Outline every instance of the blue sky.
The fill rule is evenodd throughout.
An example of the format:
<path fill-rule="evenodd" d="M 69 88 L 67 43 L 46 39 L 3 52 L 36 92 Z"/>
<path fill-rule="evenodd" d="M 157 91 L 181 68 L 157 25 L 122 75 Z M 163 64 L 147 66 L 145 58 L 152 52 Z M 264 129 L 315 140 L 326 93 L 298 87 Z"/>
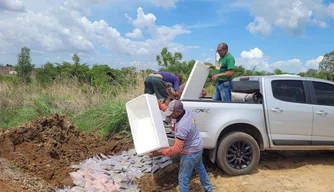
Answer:
<path fill-rule="evenodd" d="M 0 0 L 0 64 L 15 64 L 17 60 L 17 54 L 22 46 L 27 46 L 31 48 L 32 61 L 39 67 L 48 61 L 52 62 L 71 61 L 72 53 L 78 53 L 82 63 L 95 64 L 107 64 L 111 67 L 116 68 L 131 66 L 135 66 L 140 69 L 149 67 L 157 70 L 157 64 L 155 57 L 163 47 L 168 47 L 171 52 L 179 51 L 183 53 L 185 60 L 196 59 L 194 60 L 214 62 L 216 48 L 218 43 L 225 42 L 229 45 L 229 51 L 236 59 L 236 64 L 241 65 L 248 69 L 255 67 L 259 70 L 271 71 L 276 68 L 280 68 L 287 72 L 300 72 L 312 68 L 317 68 L 324 54 L 334 50 L 334 28 L 334 2 L 318 0 L 295 0 L 287 1 L 273 0 L 269 1 L 259 0 L 229 0 L 225 1 L 211 0 L 138 0 L 134 1 L 126 0 L 77 0 L 55 1 L 39 0 L 37 5 L 36 0 Z"/>

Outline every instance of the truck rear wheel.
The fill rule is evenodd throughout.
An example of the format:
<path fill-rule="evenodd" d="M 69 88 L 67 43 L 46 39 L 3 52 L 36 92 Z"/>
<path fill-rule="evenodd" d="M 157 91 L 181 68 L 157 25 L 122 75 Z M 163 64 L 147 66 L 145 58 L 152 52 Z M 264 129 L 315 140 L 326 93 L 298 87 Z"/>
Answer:
<path fill-rule="evenodd" d="M 260 149 L 258 144 L 255 139 L 251 136 L 245 133 L 241 132 L 232 132 L 219 140 L 217 156 L 217 163 L 222 170 L 226 173 L 230 175 L 241 175 L 249 173 L 256 168 L 260 159 Z"/>

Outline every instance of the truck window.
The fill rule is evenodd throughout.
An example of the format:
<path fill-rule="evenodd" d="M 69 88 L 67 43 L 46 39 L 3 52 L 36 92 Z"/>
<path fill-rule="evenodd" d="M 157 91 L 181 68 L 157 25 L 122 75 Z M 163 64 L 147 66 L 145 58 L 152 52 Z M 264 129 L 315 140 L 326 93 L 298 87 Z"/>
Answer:
<path fill-rule="evenodd" d="M 232 91 L 234 92 L 249 93 L 259 92 L 260 90 L 260 88 L 259 81 L 232 81 L 233 83 L 233 87 Z"/>
<path fill-rule="evenodd" d="M 334 85 L 333 85 L 326 83 L 312 81 L 313 85 L 315 91 L 316 101 L 318 105 L 321 105 L 334 106 Z"/>
<path fill-rule="evenodd" d="M 272 84 L 272 87 L 273 95 L 276 99 L 288 102 L 301 103 L 306 103 L 305 93 L 303 83 L 301 80 L 273 80 L 271 84 Z"/>

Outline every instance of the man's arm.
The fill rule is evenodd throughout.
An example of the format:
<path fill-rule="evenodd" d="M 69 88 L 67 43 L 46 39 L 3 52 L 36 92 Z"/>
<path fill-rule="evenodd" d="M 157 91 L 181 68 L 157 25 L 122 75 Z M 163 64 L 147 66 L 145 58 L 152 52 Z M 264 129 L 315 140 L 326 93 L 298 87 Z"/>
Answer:
<path fill-rule="evenodd" d="M 176 78 L 175 77 L 173 85 L 174 91 L 178 91 L 179 89 L 179 80 L 180 79 Z"/>
<path fill-rule="evenodd" d="M 164 156 L 172 156 L 177 154 L 181 152 L 183 148 L 184 142 L 184 141 L 178 138 L 176 138 L 173 146 L 170 147 L 162 151 L 161 154 Z"/>
<path fill-rule="evenodd" d="M 170 148 L 165 149 L 162 151 L 161 152 L 155 151 L 151 153 L 150 154 L 151 157 L 163 155 L 164 156 L 172 156 L 177 154 L 181 152 L 183 148 L 184 142 L 184 141 L 178 138 L 176 138 L 174 143 L 173 146 L 169 147 Z"/>
<path fill-rule="evenodd" d="M 229 77 L 234 75 L 234 69 L 230 69 L 229 71 L 222 73 L 217 74 L 216 73 L 217 77 Z"/>
<path fill-rule="evenodd" d="M 212 80 L 215 80 L 220 77 L 229 77 L 234 75 L 235 69 L 234 71 L 235 65 L 235 59 L 233 58 L 231 58 L 227 60 L 227 67 L 228 71 L 226 72 L 217 74 L 212 76 Z"/>
<path fill-rule="evenodd" d="M 188 130 L 183 126 L 179 126 L 181 127 L 177 127 L 175 135 L 176 136 L 175 140 L 174 145 L 168 148 L 163 150 L 164 151 L 158 152 L 156 151 L 151 153 L 150 156 L 157 156 L 161 155 L 166 156 L 172 156 L 181 152 L 183 148 L 184 144 L 184 142 L 188 134 Z"/>

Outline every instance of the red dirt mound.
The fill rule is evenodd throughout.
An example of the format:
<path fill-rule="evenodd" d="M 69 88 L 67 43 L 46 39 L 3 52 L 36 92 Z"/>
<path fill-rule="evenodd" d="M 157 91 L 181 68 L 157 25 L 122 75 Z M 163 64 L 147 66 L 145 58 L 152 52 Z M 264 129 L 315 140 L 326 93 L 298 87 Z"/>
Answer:
<path fill-rule="evenodd" d="M 93 134 L 80 132 L 73 124 L 71 119 L 62 115 L 55 114 L 51 116 L 28 122 L 14 128 L 5 130 L 0 130 L 0 157 L 8 159 L 17 166 L 37 176 L 42 178 L 54 186 L 61 188 L 65 185 L 72 186 L 72 180 L 69 175 L 72 170 L 69 166 L 74 163 L 77 163 L 99 153 L 110 155 L 134 147 L 131 138 L 120 135 L 114 135 L 110 141 L 100 141 L 99 137 Z"/>

